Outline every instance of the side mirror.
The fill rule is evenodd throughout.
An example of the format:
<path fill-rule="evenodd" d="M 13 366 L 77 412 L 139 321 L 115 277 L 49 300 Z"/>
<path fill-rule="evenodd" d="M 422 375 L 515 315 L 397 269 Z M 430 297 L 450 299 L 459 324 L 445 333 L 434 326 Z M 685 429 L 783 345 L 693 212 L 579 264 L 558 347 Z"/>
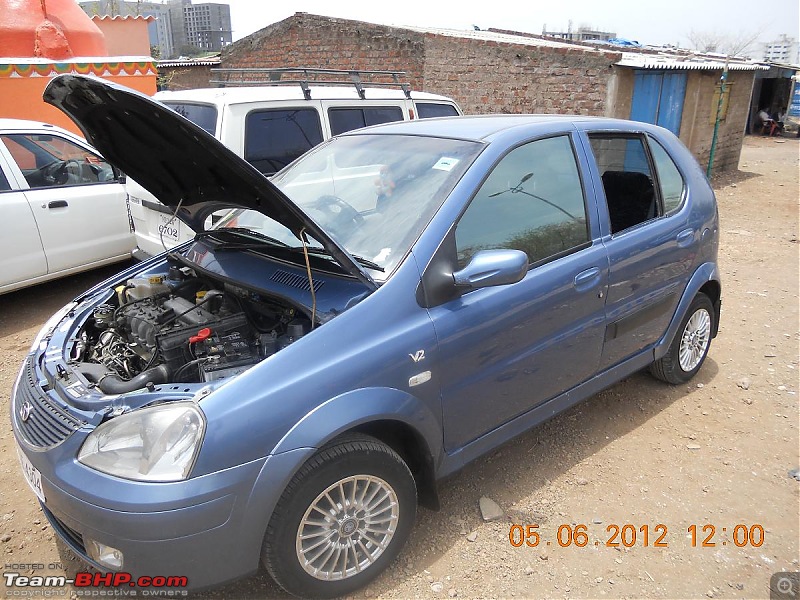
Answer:
<path fill-rule="evenodd" d="M 467 266 L 461 270 L 453 273 L 454 283 L 461 292 L 487 287 L 512 284 L 522 280 L 527 272 L 529 267 L 528 257 L 523 251 L 509 249 L 497 249 L 493 250 L 483 250 L 475 254 Z"/>

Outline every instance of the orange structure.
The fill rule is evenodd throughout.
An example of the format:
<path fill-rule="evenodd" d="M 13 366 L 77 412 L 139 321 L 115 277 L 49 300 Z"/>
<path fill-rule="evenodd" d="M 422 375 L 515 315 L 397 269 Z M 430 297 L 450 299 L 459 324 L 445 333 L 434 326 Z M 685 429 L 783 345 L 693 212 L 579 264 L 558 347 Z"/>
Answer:
<path fill-rule="evenodd" d="M 42 101 L 42 91 L 52 78 L 61 73 L 76 73 L 93 75 L 122 84 L 150 95 L 156 92 L 156 69 L 151 56 L 110 56 L 103 32 L 81 9 L 75 0 L 3 0 L 3 9 L 0 13 L 0 109 L 0 116 L 50 122 L 77 131 L 74 125 L 65 115 Z M 139 20 L 140 26 L 146 28 L 146 20 Z"/>

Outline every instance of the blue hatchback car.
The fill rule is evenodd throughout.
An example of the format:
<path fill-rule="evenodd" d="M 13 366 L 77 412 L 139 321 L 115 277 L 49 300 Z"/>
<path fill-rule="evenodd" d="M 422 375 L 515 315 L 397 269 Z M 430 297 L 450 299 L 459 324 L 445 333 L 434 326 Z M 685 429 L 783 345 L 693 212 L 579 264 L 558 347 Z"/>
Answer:
<path fill-rule="evenodd" d="M 14 388 L 11 415 L 24 472 L 54 530 L 77 553 L 98 569 L 148 576 L 186 576 L 191 588 L 209 587 L 256 571 L 262 563 L 279 585 L 300 597 L 348 594 L 374 578 L 396 558 L 412 529 L 417 505 L 437 507 L 436 481 L 533 426 L 644 367 L 669 384 L 686 382 L 700 370 L 719 323 L 718 217 L 714 195 L 699 165 L 674 135 L 659 127 L 628 121 L 572 116 L 480 116 L 404 122 L 357 130 L 320 145 L 269 180 L 204 131 L 146 96 L 98 80 L 66 74 L 51 81 L 44 98 L 70 115 L 105 157 L 140 183 L 198 232 L 193 241 L 136 266 L 88 291 L 54 315 L 36 338 Z"/>

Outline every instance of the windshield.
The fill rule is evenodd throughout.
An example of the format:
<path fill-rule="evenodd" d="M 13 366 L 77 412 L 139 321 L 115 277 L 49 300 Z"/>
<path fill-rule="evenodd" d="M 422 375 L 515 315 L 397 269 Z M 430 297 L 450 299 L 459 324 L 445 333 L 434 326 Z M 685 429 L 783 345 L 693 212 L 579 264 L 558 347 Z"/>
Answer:
<path fill-rule="evenodd" d="M 341 246 L 367 268 L 374 279 L 383 280 L 396 268 L 462 175 L 483 147 L 480 143 L 459 140 L 403 135 L 357 135 L 337 138 L 312 150 L 272 179 L 273 183 L 297 204 Z M 220 222 L 220 227 L 247 228 L 294 248 L 301 243 L 288 229 L 259 212 L 242 209 Z M 310 238 L 310 248 L 321 248 L 320 244 Z"/>

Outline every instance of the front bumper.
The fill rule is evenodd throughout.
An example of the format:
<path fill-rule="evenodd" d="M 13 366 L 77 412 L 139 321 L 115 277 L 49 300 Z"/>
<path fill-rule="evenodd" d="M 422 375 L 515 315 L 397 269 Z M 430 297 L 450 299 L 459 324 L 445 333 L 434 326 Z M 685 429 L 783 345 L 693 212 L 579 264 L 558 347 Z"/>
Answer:
<path fill-rule="evenodd" d="M 31 434 L 33 421 L 38 428 L 47 416 L 61 423 L 64 415 L 74 414 L 53 394 L 38 385 L 38 371 L 27 360 L 15 385 L 11 405 L 12 428 L 19 448 L 41 475 L 41 485 L 45 498 L 43 509 L 53 528 L 69 547 L 90 564 L 104 571 L 108 570 L 90 559 L 86 551 L 87 541 L 92 540 L 119 550 L 123 556 L 122 570 L 134 576 L 186 576 L 191 590 L 213 586 L 256 572 L 258 568 L 264 533 L 273 509 L 289 480 L 313 449 L 301 449 L 265 457 L 237 466 L 179 482 L 163 483 L 137 482 L 107 475 L 89 468 L 77 461 L 77 453 L 93 426 L 90 419 L 71 422 L 53 435 L 54 424 L 37 438 Z M 30 411 L 24 423 L 21 408 L 26 402 L 50 415 L 36 416 Z"/>

